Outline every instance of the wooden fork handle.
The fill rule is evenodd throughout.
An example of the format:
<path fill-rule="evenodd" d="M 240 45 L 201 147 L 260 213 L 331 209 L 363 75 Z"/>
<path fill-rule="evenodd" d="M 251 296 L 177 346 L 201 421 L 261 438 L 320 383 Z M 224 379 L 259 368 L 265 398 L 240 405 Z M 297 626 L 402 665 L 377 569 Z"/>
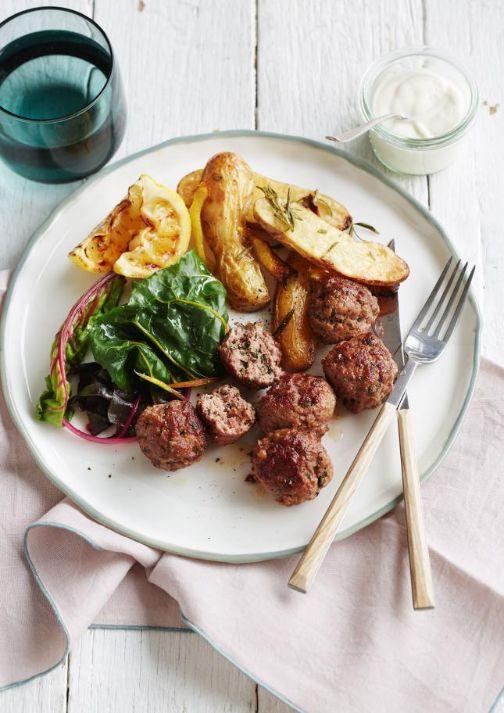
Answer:
<path fill-rule="evenodd" d="M 408 409 L 399 409 L 398 414 L 398 424 L 402 469 L 403 487 L 405 506 L 411 582 L 413 605 L 414 609 L 429 609 L 434 607 L 434 600 L 432 578 L 429 554 L 426 539 L 423 518 L 420 484 L 414 446 L 411 416 Z"/>
<path fill-rule="evenodd" d="M 340 525 L 350 501 L 363 477 L 367 471 L 396 411 L 396 407 L 387 402 L 382 407 L 360 449 L 340 485 L 331 503 L 294 571 L 289 581 L 289 585 L 296 590 L 306 593 L 311 586 Z"/>

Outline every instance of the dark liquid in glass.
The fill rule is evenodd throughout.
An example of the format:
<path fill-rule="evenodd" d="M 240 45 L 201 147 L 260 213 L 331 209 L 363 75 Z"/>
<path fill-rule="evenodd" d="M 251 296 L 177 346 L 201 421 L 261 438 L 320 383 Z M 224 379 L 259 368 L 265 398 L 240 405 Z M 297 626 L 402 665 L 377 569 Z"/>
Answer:
<path fill-rule="evenodd" d="M 28 34 L 10 43 L 0 51 L 0 107 L 12 115 L 0 111 L 0 154 L 14 170 L 29 178 L 41 181 L 60 182 L 75 180 L 95 171 L 108 161 L 117 148 L 124 134 L 126 114 L 119 75 L 112 76 L 107 84 L 112 68 L 112 60 L 109 53 L 93 39 L 77 33 L 63 30 L 47 30 Z"/>

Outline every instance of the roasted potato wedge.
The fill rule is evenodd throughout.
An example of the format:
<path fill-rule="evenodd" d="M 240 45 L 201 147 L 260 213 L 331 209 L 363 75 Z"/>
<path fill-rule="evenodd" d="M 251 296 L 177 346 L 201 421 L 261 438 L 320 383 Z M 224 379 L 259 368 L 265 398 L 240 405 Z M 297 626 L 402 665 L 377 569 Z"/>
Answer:
<path fill-rule="evenodd" d="M 252 198 L 245 218 L 248 223 L 254 223 L 253 207 L 256 201 L 264 196 L 262 189 L 268 186 L 272 188 L 284 201 L 289 193 L 290 200 L 299 202 L 317 214 L 324 220 L 340 230 L 346 230 L 352 225 L 352 219 L 348 211 L 344 206 L 328 196 L 319 194 L 318 190 L 310 190 L 286 183 L 278 182 L 260 174 L 253 173 L 254 186 Z M 183 177 L 177 187 L 177 191 L 183 199 L 187 207 L 191 205 L 195 192 L 201 180 L 203 170 L 196 170 Z"/>
<path fill-rule="evenodd" d="M 282 353 L 282 367 L 289 372 L 296 372 L 308 369 L 313 363 L 315 357 L 316 339 L 312 331 L 308 318 L 309 277 L 303 269 L 294 269 L 278 283 L 274 303 L 272 319 L 273 332 L 280 346 Z M 302 267 L 298 263 L 297 268 Z"/>
<path fill-rule="evenodd" d="M 207 189 L 207 197 L 201 209 L 201 221 L 205 240 L 215 258 L 215 273 L 225 286 L 230 306 L 237 310 L 246 312 L 259 310 L 268 303 L 270 298 L 259 264 L 246 240 L 245 229 L 245 216 L 249 210 L 253 189 L 253 175 L 247 163 L 240 157 L 232 153 L 220 153 L 209 160 L 203 172 L 201 184 Z"/>
<path fill-rule="evenodd" d="M 316 282 L 328 279 L 333 272 L 321 268 L 310 262 L 305 258 L 293 251 L 288 254 L 287 260 L 288 266 L 293 270 L 305 273 L 311 282 Z"/>
<path fill-rule="evenodd" d="M 351 215 L 344 206 L 328 196 L 322 195 L 316 190 L 310 190 L 293 185 L 276 181 L 259 174 L 254 174 L 254 184 L 253 203 L 246 219 L 250 223 L 254 223 L 254 206 L 256 201 L 264 197 L 263 189 L 268 187 L 274 191 L 281 200 L 285 201 L 289 197 L 292 202 L 298 202 L 313 212 L 325 221 L 342 231 L 350 228 L 352 221 Z"/>
<path fill-rule="evenodd" d="M 311 280 L 316 282 L 325 280 L 329 278 L 332 272 L 318 267 L 314 264 L 309 262 L 305 258 L 305 269 L 310 279 Z"/>
<path fill-rule="evenodd" d="M 263 238 L 268 235 L 261 230 L 258 230 L 248 227 L 246 232 L 248 240 L 253 248 L 255 256 L 263 268 L 273 277 L 277 280 L 283 280 L 291 271 L 287 263 L 278 256 L 267 241 Z"/>
<path fill-rule="evenodd" d="M 127 198 L 121 201 L 98 227 L 81 243 L 69 253 L 70 260 L 79 267 L 90 272 L 103 273 L 112 270 L 127 277 L 136 278 L 145 278 L 158 269 L 166 267 L 177 261 L 187 250 L 191 232 L 190 217 L 184 202 L 176 192 L 159 184 L 147 175 L 142 175 L 137 182 L 129 188 Z"/>
<path fill-rule="evenodd" d="M 359 240 L 329 224 L 299 202 L 290 203 L 288 214 L 284 214 L 275 207 L 270 200 L 263 198 L 255 202 L 254 209 L 255 220 L 274 238 L 301 255 L 316 266 L 339 273 L 349 278 L 368 285 L 386 287 L 398 284 L 407 278 L 409 273 L 408 265 L 388 247 L 378 243 Z"/>

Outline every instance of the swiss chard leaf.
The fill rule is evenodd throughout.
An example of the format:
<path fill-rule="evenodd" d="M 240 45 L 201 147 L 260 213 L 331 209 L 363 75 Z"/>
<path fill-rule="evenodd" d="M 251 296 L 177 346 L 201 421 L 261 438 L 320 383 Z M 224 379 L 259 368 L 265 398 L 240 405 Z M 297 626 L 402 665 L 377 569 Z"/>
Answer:
<path fill-rule="evenodd" d="M 134 285 L 128 304 L 138 309 L 135 322 L 146 338 L 151 340 L 161 352 L 181 370 L 192 377 L 219 375 L 221 368 L 217 350 L 227 327 L 226 293 L 224 287 L 207 269 L 195 252 L 191 250 L 176 265 L 158 272 Z"/>
<path fill-rule="evenodd" d="M 226 293 L 224 287 L 207 269 L 195 252 L 191 251 L 182 257 L 176 265 L 157 271 L 152 276 L 134 283 L 128 303 L 95 320 L 92 330 L 91 346 L 95 360 L 109 372 L 118 388 L 129 389 L 135 384 L 136 372 L 150 376 L 167 383 L 183 379 L 219 375 L 222 369 L 218 355 L 218 347 L 225 334 L 228 317 L 225 303 Z"/>
<path fill-rule="evenodd" d="M 138 384 L 138 380 L 135 372 L 152 376 L 164 382 L 169 383 L 175 380 L 173 373 L 149 344 L 142 340 L 142 336 L 135 328 L 135 311 L 126 305 L 114 309 L 102 317 L 96 320 L 92 331 L 91 348 L 94 358 L 108 373 L 118 388 L 125 390 L 135 390 Z"/>
<path fill-rule="evenodd" d="M 36 408 L 36 415 L 39 420 L 49 422 L 57 426 L 61 426 L 65 417 L 69 419 L 71 417 L 69 372 L 81 362 L 87 350 L 94 321 L 97 317 L 117 305 L 124 287 L 124 279 L 116 275 L 107 275 L 92 286 L 77 302 L 72 308 L 55 338 L 51 348 L 50 374 L 46 378 L 46 388 L 41 395 Z"/>
<path fill-rule="evenodd" d="M 89 339 L 94 322 L 98 317 L 108 312 L 118 305 L 124 289 L 125 282 L 123 278 L 114 278 L 108 285 L 108 289 L 103 291 L 94 302 L 89 303 L 85 317 L 76 324 L 72 335 L 67 344 L 66 352 L 67 356 L 67 367 L 70 369 L 80 364 L 85 356 L 89 345 Z"/>

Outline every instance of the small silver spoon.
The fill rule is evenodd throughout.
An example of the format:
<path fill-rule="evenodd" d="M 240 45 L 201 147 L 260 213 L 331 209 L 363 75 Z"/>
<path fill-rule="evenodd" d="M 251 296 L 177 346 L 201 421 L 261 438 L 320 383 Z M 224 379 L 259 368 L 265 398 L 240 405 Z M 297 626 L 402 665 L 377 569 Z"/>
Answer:
<path fill-rule="evenodd" d="M 349 142 L 366 133 L 377 124 L 393 119 L 406 119 L 410 117 L 395 113 L 391 113 L 378 117 L 360 126 L 338 135 L 339 136 L 326 136 L 325 138 L 334 142 L 343 143 Z"/>

